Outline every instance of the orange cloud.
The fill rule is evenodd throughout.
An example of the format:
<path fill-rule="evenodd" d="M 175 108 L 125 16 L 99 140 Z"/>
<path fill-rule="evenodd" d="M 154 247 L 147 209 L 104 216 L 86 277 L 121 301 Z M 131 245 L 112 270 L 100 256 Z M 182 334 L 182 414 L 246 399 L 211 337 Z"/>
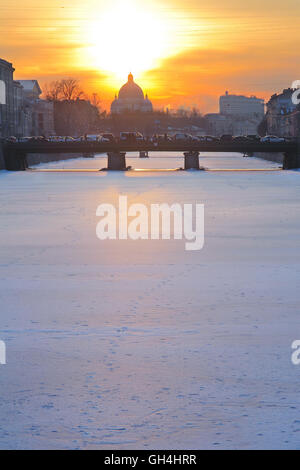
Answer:
<path fill-rule="evenodd" d="M 299 0 L 285 0 L 284 9 L 281 0 L 253 0 L 249 3 L 238 0 L 211 0 L 207 2 L 196 0 L 145 0 L 145 4 L 159 15 L 168 27 L 168 54 L 160 59 L 152 70 L 145 70 L 139 75 L 138 82 L 149 95 L 156 107 L 186 105 L 199 107 L 203 112 L 217 111 L 217 97 L 227 89 L 234 93 L 256 94 L 267 99 L 272 93 L 290 85 L 295 80 L 300 78 L 298 66 L 300 57 L 298 49 L 300 6 Z M 103 99 L 103 106 L 107 107 L 122 83 L 92 61 L 86 60 L 87 46 L 85 33 L 93 22 L 101 17 L 108 4 L 106 0 L 54 0 L 46 3 L 39 0 L 12 0 L 1 7 L 0 27 L 1 35 L 1 57 L 12 62 L 16 69 L 15 78 L 32 78 L 40 80 L 41 84 L 58 78 L 71 76 L 80 79 L 87 92 L 97 91 Z M 99 45 L 99 56 L 104 48 L 109 48 L 110 40 L 109 35 Z M 118 34 L 112 24 L 112 34 Z M 122 44 L 122 33 L 117 39 Z"/>

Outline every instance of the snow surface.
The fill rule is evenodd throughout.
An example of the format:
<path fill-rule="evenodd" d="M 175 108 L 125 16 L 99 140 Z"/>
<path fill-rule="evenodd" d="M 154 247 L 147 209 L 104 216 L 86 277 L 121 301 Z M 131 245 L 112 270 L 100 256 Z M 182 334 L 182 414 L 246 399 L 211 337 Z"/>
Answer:
<path fill-rule="evenodd" d="M 2 170 L 0 178 L 0 337 L 7 345 L 7 366 L 0 365 L 0 449 L 39 449 L 164 449 L 291 449 L 300 448 L 300 367 L 291 363 L 291 343 L 300 337 L 300 236 L 300 173 L 291 171 L 239 172 L 27 172 L 8 173 Z M 197 252 L 184 251 L 184 240 L 100 241 L 96 238 L 96 208 L 101 202 L 117 203 L 119 194 L 128 195 L 129 202 L 155 203 L 160 202 L 205 203 L 205 247 Z M 278 164 L 234 155 L 201 156 L 203 166 L 213 168 L 278 168 Z M 167 154 L 148 159 L 127 158 L 127 163 L 135 167 L 175 168 L 183 165 L 182 158 L 172 158 Z M 100 168 L 106 165 L 106 159 L 99 157 L 94 159 L 77 159 L 37 166 L 37 168 Z"/>

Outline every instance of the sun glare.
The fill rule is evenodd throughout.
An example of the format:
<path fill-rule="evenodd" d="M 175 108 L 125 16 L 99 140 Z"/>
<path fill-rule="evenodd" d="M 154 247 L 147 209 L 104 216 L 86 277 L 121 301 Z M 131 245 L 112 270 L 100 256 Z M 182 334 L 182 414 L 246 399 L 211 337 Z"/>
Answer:
<path fill-rule="evenodd" d="M 95 67 L 110 74 L 113 74 L 116 81 L 123 81 L 130 71 L 138 78 L 146 71 L 158 65 L 160 60 L 169 54 L 169 50 L 170 38 L 168 32 L 168 25 L 159 17 L 159 13 L 144 7 L 133 1 L 115 1 L 94 21 L 89 24 L 89 29 L 86 33 L 87 37 L 86 39 L 87 49 L 86 60 Z"/>

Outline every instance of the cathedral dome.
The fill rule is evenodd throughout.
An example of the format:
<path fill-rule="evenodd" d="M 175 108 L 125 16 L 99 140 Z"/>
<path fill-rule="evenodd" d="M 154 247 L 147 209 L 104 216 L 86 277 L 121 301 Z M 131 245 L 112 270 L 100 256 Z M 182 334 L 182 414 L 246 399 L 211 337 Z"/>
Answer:
<path fill-rule="evenodd" d="M 118 98 L 120 99 L 133 100 L 131 99 L 138 100 L 144 100 L 144 95 L 142 90 L 134 81 L 131 72 L 128 76 L 128 82 L 122 86 L 119 92 Z"/>
<path fill-rule="evenodd" d="M 118 100 L 116 95 L 115 98 L 113 102 L 111 104 L 111 110 L 113 113 L 117 111 L 118 109 Z"/>
<path fill-rule="evenodd" d="M 115 114 L 140 112 L 145 113 L 149 113 L 153 112 L 152 104 L 147 95 L 144 97 L 143 91 L 134 81 L 132 74 L 130 73 L 128 76 L 128 82 L 122 86 L 118 94 L 118 98 L 116 95 L 114 100 L 111 104 L 111 113 Z"/>

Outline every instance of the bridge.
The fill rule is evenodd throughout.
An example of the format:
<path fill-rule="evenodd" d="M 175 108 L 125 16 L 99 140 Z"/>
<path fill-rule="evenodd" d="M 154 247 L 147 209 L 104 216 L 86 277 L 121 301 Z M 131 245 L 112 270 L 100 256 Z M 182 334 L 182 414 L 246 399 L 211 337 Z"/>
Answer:
<path fill-rule="evenodd" d="M 108 157 L 108 170 L 126 170 L 126 152 L 170 152 L 183 153 L 185 169 L 199 169 L 199 152 L 224 152 L 250 154 L 259 153 L 281 153 L 284 155 L 283 164 L 283 169 L 294 169 L 300 167 L 300 140 L 296 142 L 268 143 L 258 141 L 240 142 L 173 142 L 163 141 L 157 144 L 145 141 L 133 143 L 121 142 L 106 143 L 102 142 L 64 142 L 60 143 L 43 141 L 20 143 L 7 143 L 3 144 L 3 153 L 6 170 L 17 171 L 28 169 L 27 158 L 27 154 L 92 154 L 107 153 Z"/>

